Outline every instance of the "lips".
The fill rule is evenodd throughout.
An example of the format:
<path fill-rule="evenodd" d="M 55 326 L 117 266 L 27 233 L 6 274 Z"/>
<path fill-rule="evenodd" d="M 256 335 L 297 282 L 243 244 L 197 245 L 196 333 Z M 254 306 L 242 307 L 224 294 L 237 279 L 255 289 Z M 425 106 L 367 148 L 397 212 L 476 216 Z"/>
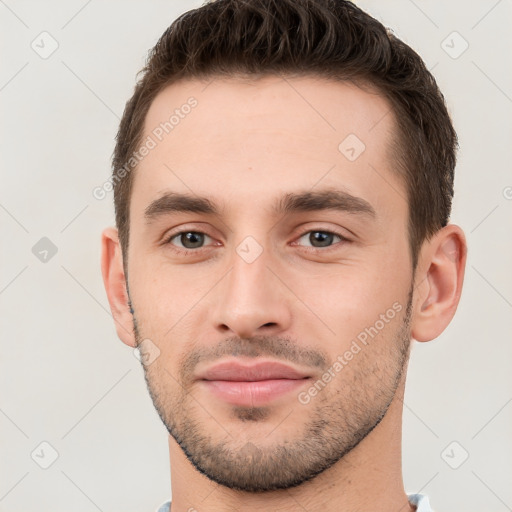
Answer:
<path fill-rule="evenodd" d="M 224 362 L 213 366 L 200 374 L 198 378 L 202 380 L 211 380 L 240 381 L 249 382 L 280 379 L 290 379 L 295 380 L 308 378 L 308 375 L 297 370 L 290 366 L 277 362 L 264 362 L 251 365 L 244 365 L 234 362 Z"/>
<path fill-rule="evenodd" d="M 263 405 L 302 387 L 310 379 L 310 375 L 280 362 L 259 362 L 255 364 L 246 365 L 233 361 L 229 361 L 216 364 L 200 373 L 197 378 L 200 384 L 207 392 L 223 401 L 233 405 L 254 407 Z"/>

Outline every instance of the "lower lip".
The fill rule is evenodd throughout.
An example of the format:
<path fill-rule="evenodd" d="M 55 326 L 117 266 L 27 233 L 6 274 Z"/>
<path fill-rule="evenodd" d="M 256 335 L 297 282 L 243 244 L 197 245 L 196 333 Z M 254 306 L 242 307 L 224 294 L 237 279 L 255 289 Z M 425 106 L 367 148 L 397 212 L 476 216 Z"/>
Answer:
<path fill-rule="evenodd" d="M 233 405 L 244 406 L 256 406 L 263 405 L 285 394 L 302 387 L 310 378 L 302 379 L 277 379 L 258 381 L 228 381 L 220 380 L 212 381 L 206 380 L 200 381 L 206 386 L 209 391 L 224 401 Z"/>

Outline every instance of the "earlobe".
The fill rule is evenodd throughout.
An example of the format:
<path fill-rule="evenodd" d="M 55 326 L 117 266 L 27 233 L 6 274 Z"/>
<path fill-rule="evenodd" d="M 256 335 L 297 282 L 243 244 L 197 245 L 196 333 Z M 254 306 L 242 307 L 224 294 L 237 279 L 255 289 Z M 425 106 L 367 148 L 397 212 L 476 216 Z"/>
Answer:
<path fill-rule="evenodd" d="M 439 336 L 445 329 L 453 318 L 460 299 L 462 288 L 466 262 L 467 245 L 464 233 L 459 226 L 449 224 L 443 228 L 429 241 L 424 249 L 418 269 L 420 269 L 418 291 L 419 295 L 413 319 L 411 330 L 411 336 L 418 341 L 429 341 Z"/>
<path fill-rule="evenodd" d="M 122 253 L 119 241 L 117 229 L 110 227 L 103 231 L 101 240 L 102 246 L 101 265 L 103 280 L 109 303 L 118 336 L 125 344 L 133 347 L 137 346 L 134 334 L 132 312 L 126 287 L 126 280 L 123 267 Z"/>

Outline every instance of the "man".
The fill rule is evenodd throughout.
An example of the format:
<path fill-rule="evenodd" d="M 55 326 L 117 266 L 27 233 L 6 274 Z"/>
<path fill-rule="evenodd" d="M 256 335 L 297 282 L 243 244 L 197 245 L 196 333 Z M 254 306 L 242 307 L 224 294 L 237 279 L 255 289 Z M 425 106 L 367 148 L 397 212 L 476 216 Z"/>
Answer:
<path fill-rule="evenodd" d="M 437 84 L 417 54 L 353 4 L 340 0 L 215 0 L 179 17 L 166 31 L 152 51 L 121 122 L 113 160 L 113 179 L 117 228 L 106 228 L 102 238 L 102 273 L 119 338 L 139 351 L 152 401 L 169 433 L 172 511 L 380 511 L 431 510 L 426 496 L 405 494 L 401 469 L 401 421 L 406 371 L 412 339 L 423 343 L 439 336 L 452 319 L 460 298 L 466 259 L 466 240 L 460 227 L 449 223 L 457 138 Z"/>

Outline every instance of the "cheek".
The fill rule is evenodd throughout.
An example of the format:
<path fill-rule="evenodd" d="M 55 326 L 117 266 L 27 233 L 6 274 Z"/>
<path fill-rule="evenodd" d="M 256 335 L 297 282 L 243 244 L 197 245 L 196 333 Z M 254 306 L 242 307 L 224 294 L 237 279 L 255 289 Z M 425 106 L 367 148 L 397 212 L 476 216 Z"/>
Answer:
<path fill-rule="evenodd" d="M 296 293 L 320 321 L 315 324 L 303 325 L 307 333 L 313 331 L 327 339 L 332 339 L 332 348 L 338 353 L 344 350 L 358 336 L 364 340 L 366 329 L 374 333 L 375 325 L 379 333 L 379 338 L 396 329 L 398 319 L 402 315 L 401 311 L 405 311 L 408 286 L 408 282 L 403 273 L 398 271 L 383 260 L 380 264 L 355 265 L 348 267 L 341 266 L 325 275 L 318 275 L 313 278 L 294 280 L 301 284 Z"/>
<path fill-rule="evenodd" d="M 157 263 L 153 261 L 149 264 L 133 265 L 138 270 L 130 275 L 130 293 L 137 316 L 144 328 L 144 334 L 149 337 L 153 336 L 157 339 L 165 339 L 165 337 L 174 337 L 177 330 L 183 329 L 183 325 L 189 325 L 194 316 L 194 323 L 198 323 L 197 313 L 202 311 L 201 302 L 207 298 L 207 292 L 212 289 L 218 279 L 212 268 L 202 267 L 192 265 L 172 266 L 167 263 Z"/>

